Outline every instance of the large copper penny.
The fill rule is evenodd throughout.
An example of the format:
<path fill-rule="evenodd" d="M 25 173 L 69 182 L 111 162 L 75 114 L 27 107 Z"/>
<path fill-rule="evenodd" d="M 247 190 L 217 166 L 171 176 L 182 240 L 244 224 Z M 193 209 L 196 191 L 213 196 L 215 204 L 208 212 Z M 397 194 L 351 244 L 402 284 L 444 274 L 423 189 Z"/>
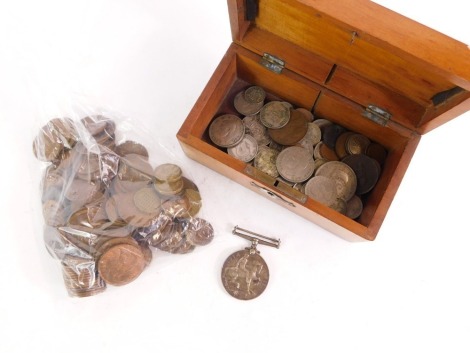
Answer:
<path fill-rule="evenodd" d="M 273 129 L 277 129 L 281 128 L 286 125 L 289 121 L 290 117 L 290 108 L 284 102 L 276 101 L 271 101 L 263 106 L 260 111 L 260 120 L 262 124 L 268 128 Z"/>
<path fill-rule="evenodd" d="M 254 159 L 258 151 L 258 143 L 254 137 L 246 134 L 240 143 L 233 147 L 227 149 L 228 154 L 239 160 L 245 162 L 249 162 Z"/>
<path fill-rule="evenodd" d="M 143 271 L 146 265 L 146 260 L 139 246 L 138 245 L 120 244 L 112 247 L 100 256 L 98 263 L 98 272 L 107 284 L 118 286 L 127 284 L 136 279 Z"/>
<path fill-rule="evenodd" d="M 302 114 L 295 110 L 290 110 L 290 118 L 287 124 L 281 128 L 273 129 L 268 130 L 269 135 L 273 141 L 285 146 L 291 146 L 296 144 L 306 136 L 308 129 L 308 124 Z"/>
<path fill-rule="evenodd" d="M 304 182 L 312 176 L 315 167 L 313 158 L 307 150 L 301 147 L 293 146 L 285 149 L 278 155 L 276 162 L 276 166 L 279 173 L 283 178 L 291 182 L 297 183 Z"/>
<path fill-rule="evenodd" d="M 229 256 L 224 263 L 221 275 L 223 286 L 230 295 L 241 300 L 248 300 L 253 299 L 261 295 L 268 285 L 269 277 L 269 271 L 267 265 L 262 257 L 253 250 L 241 250 Z"/>
<path fill-rule="evenodd" d="M 212 142 L 216 145 L 220 147 L 231 147 L 237 145 L 243 138 L 245 134 L 245 127 L 241 119 L 236 116 L 231 114 L 226 114 L 216 118 L 211 124 L 209 128 L 209 136 Z"/>
<path fill-rule="evenodd" d="M 378 180 L 380 173 L 380 167 L 378 162 L 371 158 L 363 154 L 353 154 L 345 157 L 342 162 L 350 166 L 356 175 L 357 179 L 357 184 L 356 195 L 362 195 L 370 191 L 374 187 Z"/>
<path fill-rule="evenodd" d="M 336 189 L 338 197 L 342 199 L 347 202 L 355 193 L 357 185 L 357 179 L 355 174 L 353 170 L 346 164 L 342 162 L 336 161 L 329 161 L 318 168 L 315 175 L 318 176 L 324 176 L 330 178 L 334 180 L 336 184 Z"/>

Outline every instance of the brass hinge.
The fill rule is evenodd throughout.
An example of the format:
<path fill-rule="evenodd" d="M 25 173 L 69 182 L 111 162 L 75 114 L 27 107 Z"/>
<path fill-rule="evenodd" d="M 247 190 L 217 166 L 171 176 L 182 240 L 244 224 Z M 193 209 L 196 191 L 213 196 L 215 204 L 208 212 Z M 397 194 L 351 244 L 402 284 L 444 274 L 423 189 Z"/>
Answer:
<path fill-rule="evenodd" d="M 382 126 L 386 126 L 388 122 L 392 117 L 392 114 L 381 108 L 374 105 L 368 105 L 364 112 L 361 114 L 365 117 L 369 119 Z"/>
<path fill-rule="evenodd" d="M 277 74 L 281 73 L 285 66 L 285 62 L 281 59 L 268 53 L 264 53 L 263 56 L 260 61 L 260 64 L 269 70 Z"/>

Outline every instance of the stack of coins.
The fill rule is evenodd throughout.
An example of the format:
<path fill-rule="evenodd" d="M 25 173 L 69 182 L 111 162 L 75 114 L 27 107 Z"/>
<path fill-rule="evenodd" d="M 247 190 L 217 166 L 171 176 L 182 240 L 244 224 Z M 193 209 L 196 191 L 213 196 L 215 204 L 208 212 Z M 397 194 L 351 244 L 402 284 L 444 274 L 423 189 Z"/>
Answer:
<path fill-rule="evenodd" d="M 242 117 L 232 114 L 224 114 L 214 118 L 209 127 L 209 137 L 214 144 L 236 159 L 249 163 L 262 172 L 287 184 L 317 201 L 353 219 L 360 218 L 367 195 L 372 191 L 379 179 L 382 167 L 386 160 L 387 152 L 384 147 L 361 134 L 351 131 L 327 119 L 314 117 L 311 111 L 301 107 L 296 108 L 288 102 L 277 100 L 266 101 L 266 92 L 262 87 L 252 86 L 236 94 L 233 106 Z"/>
<path fill-rule="evenodd" d="M 44 172 L 41 185 L 41 195 L 44 224 L 44 240 L 49 253 L 61 262 L 65 286 L 70 295 L 82 297 L 96 294 L 105 290 L 106 285 L 124 285 L 136 279 L 153 258 L 150 246 L 173 253 L 189 253 L 197 246 L 209 243 L 215 233 L 208 222 L 196 217 L 203 205 L 197 185 L 183 175 L 182 169 L 177 164 L 165 163 L 154 167 L 150 164 L 148 149 L 134 140 L 117 143 L 115 134 L 116 126 L 114 120 L 101 116 L 84 118 L 77 122 L 67 119 L 53 119 L 41 129 L 33 144 L 33 152 L 38 159 L 49 163 Z"/>

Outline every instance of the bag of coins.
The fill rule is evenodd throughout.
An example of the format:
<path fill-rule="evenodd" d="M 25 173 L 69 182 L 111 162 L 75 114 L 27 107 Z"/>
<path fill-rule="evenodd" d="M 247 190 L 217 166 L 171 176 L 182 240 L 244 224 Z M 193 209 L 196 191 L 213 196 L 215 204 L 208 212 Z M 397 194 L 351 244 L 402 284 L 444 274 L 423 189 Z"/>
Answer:
<path fill-rule="evenodd" d="M 157 143 L 146 146 L 140 143 L 131 129 L 132 123 L 122 121 L 110 114 L 101 112 L 72 118 L 53 118 L 41 127 L 33 141 L 33 154 L 44 165 L 40 187 L 44 244 L 52 257 L 60 262 L 65 287 L 70 296 L 85 297 L 103 292 L 108 285 L 117 286 L 124 285 L 136 279 L 150 263 L 154 252 L 161 251 L 177 254 L 185 254 L 211 241 L 214 235 L 212 225 L 200 216 L 202 200 L 197 186 L 168 152 Z M 158 156 L 158 160 L 151 159 L 154 152 Z"/>

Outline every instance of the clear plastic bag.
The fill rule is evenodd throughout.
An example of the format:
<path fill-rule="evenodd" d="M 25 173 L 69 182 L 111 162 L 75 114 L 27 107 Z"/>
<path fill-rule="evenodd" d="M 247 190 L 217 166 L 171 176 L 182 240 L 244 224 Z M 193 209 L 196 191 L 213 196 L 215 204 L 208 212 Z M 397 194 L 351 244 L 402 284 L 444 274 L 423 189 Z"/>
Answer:
<path fill-rule="evenodd" d="M 82 297 L 96 294 L 104 291 L 107 285 L 125 285 L 138 277 L 151 261 L 153 248 L 172 253 L 183 254 L 189 253 L 199 246 L 208 244 L 214 236 L 212 225 L 201 217 L 202 200 L 196 185 L 186 173 L 160 148 L 156 152 L 158 162 L 151 162 L 152 149 L 130 138 L 133 127 L 129 121 L 122 121 L 123 130 L 119 130 L 120 120 L 103 114 L 96 114 L 75 118 L 55 118 L 46 123 L 40 130 L 33 142 L 33 152 L 37 159 L 45 163 L 41 185 L 41 197 L 44 226 L 44 242 L 51 256 L 60 261 L 65 285 L 70 296 Z"/>

